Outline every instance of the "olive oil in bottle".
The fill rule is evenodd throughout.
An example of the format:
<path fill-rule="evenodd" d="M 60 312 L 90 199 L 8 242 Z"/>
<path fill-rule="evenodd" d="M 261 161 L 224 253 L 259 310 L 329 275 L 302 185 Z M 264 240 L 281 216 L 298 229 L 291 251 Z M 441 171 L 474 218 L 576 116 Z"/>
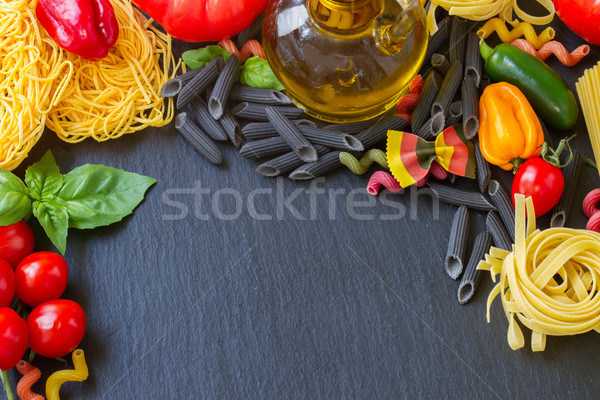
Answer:
<path fill-rule="evenodd" d="M 424 11 L 418 0 L 273 0 L 267 9 L 263 27 L 263 42 L 267 58 L 274 72 L 295 104 L 314 117 L 332 122 L 343 122 L 370 119 L 394 106 L 420 68 L 426 51 L 428 36 Z"/>

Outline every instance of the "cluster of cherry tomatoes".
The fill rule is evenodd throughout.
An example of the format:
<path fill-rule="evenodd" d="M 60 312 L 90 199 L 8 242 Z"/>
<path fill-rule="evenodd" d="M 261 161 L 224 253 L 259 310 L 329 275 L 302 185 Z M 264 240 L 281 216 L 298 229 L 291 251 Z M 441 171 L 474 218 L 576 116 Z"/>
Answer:
<path fill-rule="evenodd" d="M 81 306 L 73 301 L 59 298 L 66 288 L 68 279 L 68 264 L 61 255 L 49 251 L 34 252 L 34 234 L 26 222 L 21 221 L 12 225 L 0 227 L 0 369 L 5 371 L 14 367 L 23 356 L 28 346 L 36 353 L 49 358 L 61 357 L 71 352 L 82 340 L 86 324 L 85 314 Z M 18 303 L 14 300 L 15 294 L 19 301 L 33 309 L 25 319 L 12 308 Z"/>

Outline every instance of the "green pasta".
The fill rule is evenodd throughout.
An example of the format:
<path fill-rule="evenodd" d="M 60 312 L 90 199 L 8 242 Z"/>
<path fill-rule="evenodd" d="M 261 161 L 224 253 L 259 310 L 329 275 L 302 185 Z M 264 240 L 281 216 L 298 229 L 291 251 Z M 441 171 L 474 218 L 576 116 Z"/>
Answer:
<path fill-rule="evenodd" d="M 361 175 L 367 172 L 373 163 L 378 163 L 382 168 L 388 169 L 387 157 L 384 151 L 377 149 L 371 149 L 365 153 L 365 155 L 359 160 L 351 154 L 347 152 L 341 152 L 339 156 L 340 162 L 347 167 L 355 174 Z"/>

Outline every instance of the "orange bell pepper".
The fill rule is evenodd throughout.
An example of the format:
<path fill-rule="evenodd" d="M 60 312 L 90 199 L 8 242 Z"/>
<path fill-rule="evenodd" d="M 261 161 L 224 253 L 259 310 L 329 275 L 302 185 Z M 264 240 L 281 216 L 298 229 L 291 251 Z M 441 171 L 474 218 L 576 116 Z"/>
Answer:
<path fill-rule="evenodd" d="M 479 107 L 480 128 L 478 133 L 481 153 L 489 163 L 497 165 L 506 170 L 516 169 L 523 160 L 540 155 L 541 147 L 544 142 L 544 134 L 539 120 L 532 107 L 521 91 L 515 86 L 505 82 L 499 82 L 486 87 L 480 98 Z"/>

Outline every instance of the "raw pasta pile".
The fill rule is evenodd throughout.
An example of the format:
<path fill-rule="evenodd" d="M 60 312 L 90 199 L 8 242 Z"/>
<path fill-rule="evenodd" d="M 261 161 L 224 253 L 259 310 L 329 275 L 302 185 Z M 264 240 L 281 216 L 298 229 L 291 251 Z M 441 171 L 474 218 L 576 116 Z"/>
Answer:
<path fill-rule="evenodd" d="M 64 57 L 63 51 L 49 38 L 38 24 L 34 13 L 34 2 L 30 0 L 13 1 L 9 0 L 1 0 L 0 5 L 0 38 L 0 60 L 2 60 L 2 68 L 0 72 L 0 168 L 11 170 L 17 167 L 42 135 L 48 111 L 59 101 L 66 82 L 73 71 L 73 67 Z"/>
<path fill-rule="evenodd" d="M 515 244 L 512 252 L 492 247 L 485 261 L 480 262 L 478 269 L 490 270 L 493 280 L 500 273 L 500 280 L 489 295 L 488 302 L 488 322 L 490 317 L 489 308 L 494 298 L 499 295 L 506 315 L 509 321 L 508 342 L 512 350 L 524 347 L 524 336 L 516 320 L 532 330 L 531 346 L 533 351 L 544 351 L 547 335 L 561 336 L 578 334 L 600 329 L 600 234 L 591 231 L 566 228 L 550 228 L 542 231 L 536 230 L 535 217 L 525 218 L 525 209 L 529 217 L 535 215 L 531 199 L 518 194 L 515 198 Z"/>
<path fill-rule="evenodd" d="M 67 142 L 78 142 L 90 136 L 99 141 L 110 139 L 151 126 L 163 126 L 173 119 L 173 105 L 171 99 L 165 104 L 159 93 L 162 86 L 169 78 L 169 69 L 175 75 L 177 67 L 171 49 L 171 38 L 158 31 L 126 0 L 111 0 L 120 28 L 118 41 L 107 57 L 99 61 L 89 61 L 68 53 L 59 48 L 35 19 L 35 0 L 0 0 L 0 57 L 2 64 L 0 75 L 0 167 L 11 171 L 20 164 L 41 136 L 46 125 Z"/>

